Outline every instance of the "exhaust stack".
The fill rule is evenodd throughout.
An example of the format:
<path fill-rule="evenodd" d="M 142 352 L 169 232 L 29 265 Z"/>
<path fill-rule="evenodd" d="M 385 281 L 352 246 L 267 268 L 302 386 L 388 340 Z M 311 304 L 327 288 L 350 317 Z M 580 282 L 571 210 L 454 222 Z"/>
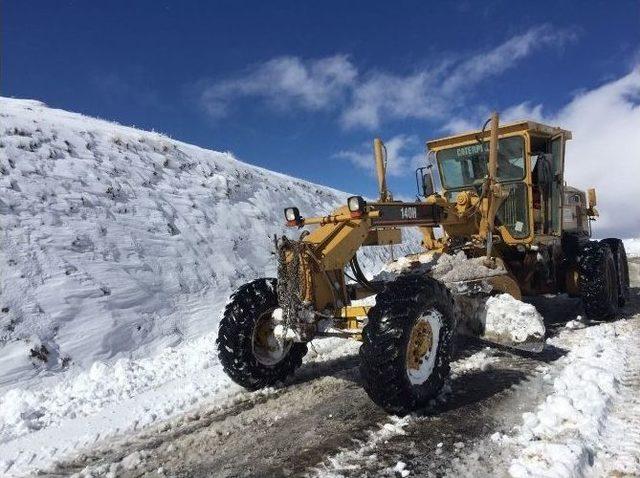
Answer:
<path fill-rule="evenodd" d="M 491 117 L 491 123 L 488 172 L 488 194 L 489 204 L 487 216 L 486 256 L 488 260 L 492 255 L 493 236 L 493 232 L 495 221 L 495 217 L 499 203 L 500 191 L 497 182 L 498 156 L 498 140 L 499 116 L 497 112 L 494 112 Z"/>
<path fill-rule="evenodd" d="M 385 162 L 386 158 L 386 150 L 382 141 L 380 138 L 374 138 L 374 152 L 379 190 L 380 195 L 379 200 L 381 202 L 387 202 L 392 200 L 392 197 L 387 188 L 386 181 L 386 166 Z"/>

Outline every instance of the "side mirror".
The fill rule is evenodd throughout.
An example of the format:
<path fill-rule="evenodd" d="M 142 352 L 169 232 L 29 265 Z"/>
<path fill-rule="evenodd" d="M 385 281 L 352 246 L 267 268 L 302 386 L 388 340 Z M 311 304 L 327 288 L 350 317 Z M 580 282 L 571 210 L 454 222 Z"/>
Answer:
<path fill-rule="evenodd" d="M 423 174 L 422 179 L 422 186 L 423 194 L 426 198 L 427 197 L 431 195 L 434 194 L 434 187 L 432 178 L 431 173 L 428 172 Z"/>

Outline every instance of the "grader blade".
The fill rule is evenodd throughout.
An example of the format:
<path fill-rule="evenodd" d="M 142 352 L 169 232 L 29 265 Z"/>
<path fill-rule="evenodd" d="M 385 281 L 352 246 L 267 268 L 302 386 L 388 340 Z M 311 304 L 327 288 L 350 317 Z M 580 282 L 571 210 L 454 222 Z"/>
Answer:
<path fill-rule="evenodd" d="M 532 352 L 542 352 L 544 345 L 546 328 L 540 315 L 532 312 L 531 308 L 527 307 L 518 308 L 514 307 L 506 307 L 499 302 L 489 301 L 490 297 L 502 294 L 508 294 L 514 299 L 521 300 L 521 293 L 517 283 L 511 276 L 503 274 L 446 283 L 453 294 L 460 313 L 462 323 L 460 327 L 461 332 L 476 336 L 482 340 L 502 346 Z"/>

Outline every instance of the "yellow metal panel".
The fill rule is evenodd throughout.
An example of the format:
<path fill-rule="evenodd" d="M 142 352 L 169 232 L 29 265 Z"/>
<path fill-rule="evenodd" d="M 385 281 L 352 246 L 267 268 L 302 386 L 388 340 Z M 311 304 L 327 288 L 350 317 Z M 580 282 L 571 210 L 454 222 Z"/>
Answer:
<path fill-rule="evenodd" d="M 385 245 L 398 244 L 402 243 L 402 237 L 401 230 L 397 228 L 393 228 L 391 229 L 376 229 L 369 231 L 364 243 L 363 242 L 363 246 L 381 245 Z"/>
<path fill-rule="evenodd" d="M 322 250 L 322 254 L 321 261 L 325 269 L 342 269 L 347 262 L 352 258 L 368 235 L 370 224 L 370 220 L 361 219 L 343 223 L 343 227 L 336 231 L 336 233 L 326 241 Z"/>
<path fill-rule="evenodd" d="M 500 126 L 499 131 L 500 137 L 516 134 L 521 134 L 525 132 L 529 132 L 547 136 L 551 136 L 563 133 L 567 140 L 571 139 L 571 132 L 560 128 L 546 125 L 532 121 L 521 121 Z M 485 130 L 484 135 L 482 135 L 480 130 L 476 130 L 442 138 L 432 140 L 427 142 L 427 147 L 432 151 L 437 151 L 455 145 L 466 143 L 473 143 L 477 142 L 477 137 L 484 139 L 488 139 L 490 134 L 490 130 Z"/>
<path fill-rule="evenodd" d="M 522 294 L 519 286 L 516 280 L 510 275 L 505 274 L 490 277 L 485 280 L 490 283 L 494 290 L 504 293 L 508 293 L 509 294 L 516 299 L 521 300 L 522 298 Z"/>
<path fill-rule="evenodd" d="M 369 306 L 347 306 L 341 308 L 339 317 L 343 318 L 354 317 L 366 317 L 370 308 Z"/>

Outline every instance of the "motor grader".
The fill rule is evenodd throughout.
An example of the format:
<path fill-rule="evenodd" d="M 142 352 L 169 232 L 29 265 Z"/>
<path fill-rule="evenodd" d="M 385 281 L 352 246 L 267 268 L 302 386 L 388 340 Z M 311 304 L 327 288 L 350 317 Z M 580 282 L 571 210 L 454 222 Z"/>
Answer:
<path fill-rule="evenodd" d="M 572 138 L 569 131 L 527 120 L 500 126 L 497 112 L 479 130 L 427 142 L 427 165 L 416 170 L 418 197 L 413 203 L 394 200 L 386 185 L 386 156 L 383 141 L 374 139 L 374 153 L 380 197 L 372 202 L 355 195 L 329 215 L 304 218 L 296 207 L 285 208 L 286 226 L 303 230 L 297 239 L 277 238 L 278 277 L 253 280 L 234 291 L 221 319 L 218 340 L 219 358 L 229 377 L 250 391 L 278 383 L 300 366 L 309 341 L 320 336 L 337 336 L 360 340 L 360 369 L 364 388 L 373 401 L 391 413 L 403 414 L 424 406 L 437 395 L 448 377 L 453 337 L 462 318 L 458 298 L 504 293 L 514 296 L 564 293 L 582 299 L 585 315 L 592 320 L 610 320 L 629 297 L 629 280 L 624 244 L 618 239 L 591 240 L 591 222 L 597 218 L 595 189 L 585 193 L 564 183 L 564 144 Z M 392 281 L 368 280 L 359 265 L 357 253 L 361 247 L 400 244 L 401 228 L 416 227 L 421 231 L 423 252 L 436 257 L 462 253 L 477 265 L 464 280 L 445 281 L 423 266 L 420 253 L 406 258 L 409 267 Z M 481 320 L 475 329 L 478 335 L 531 350 L 532 336 L 511 344 L 498 334 L 491 334 Z M 545 337 L 536 337 L 540 345 Z"/>

